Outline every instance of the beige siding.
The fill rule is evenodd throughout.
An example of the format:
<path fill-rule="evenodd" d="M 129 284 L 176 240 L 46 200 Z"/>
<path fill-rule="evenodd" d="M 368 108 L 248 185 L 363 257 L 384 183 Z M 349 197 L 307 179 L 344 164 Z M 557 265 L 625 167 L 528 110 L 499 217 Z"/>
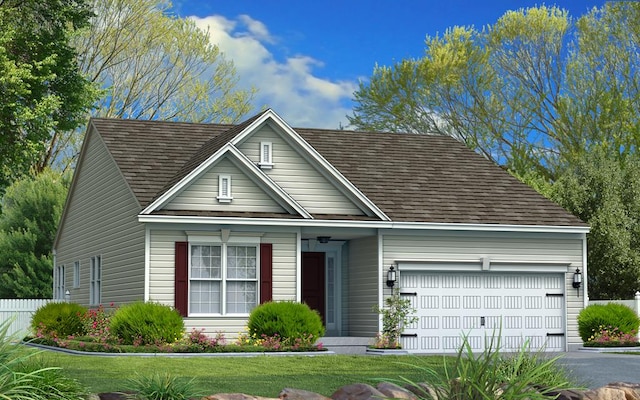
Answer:
<path fill-rule="evenodd" d="M 260 162 L 259 150 L 261 141 L 268 141 L 273 143 L 273 169 L 264 171 L 279 185 L 307 210 L 313 214 L 330 214 L 363 215 L 362 211 L 357 207 L 302 157 L 299 153 L 268 125 L 263 127 L 239 146 L 240 150 L 255 163 Z"/>
<path fill-rule="evenodd" d="M 174 255 L 175 241 L 188 241 L 185 230 L 163 230 L 151 229 L 150 234 L 150 283 L 149 292 L 151 301 L 156 301 L 173 306 L 175 299 L 174 295 L 175 259 Z M 261 242 L 273 244 L 273 300 L 296 300 L 296 268 L 297 262 L 295 233 L 267 232 L 262 235 Z M 211 334 L 219 331 L 224 332 L 227 337 L 234 337 L 246 326 L 246 317 L 185 317 L 185 324 L 189 331 L 193 328 L 202 329 Z M 211 231 L 219 230 L 218 226 Z"/>
<path fill-rule="evenodd" d="M 140 208 L 99 136 L 93 133 L 88 135 L 81 164 L 76 170 L 75 183 L 69 199 L 56 250 L 56 265 L 66 265 L 65 285 L 71 294 L 71 301 L 89 305 L 90 261 L 92 256 L 101 255 L 103 268 L 101 297 L 103 304 L 108 305 L 112 302 L 117 305 L 142 299 L 144 292 L 144 255 L 145 227 L 136 220 Z M 73 288 L 74 261 L 80 261 L 80 288 Z"/>
<path fill-rule="evenodd" d="M 348 326 L 348 332 L 349 336 L 372 337 L 379 331 L 379 316 L 372 311 L 372 307 L 378 303 L 378 255 L 377 236 L 350 241 L 348 273 L 349 287 L 348 313 L 349 317 Z"/>
<path fill-rule="evenodd" d="M 169 203 L 164 208 L 170 210 L 196 210 L 219 211 L 258 212 L 272 212 L 279 213 L 285 210 L 251 180 L 227 158 L 219 161 L 200 177 L 193 182 Z M 230 203 L 221 203 L 217 200 L 219 180 L 219 175 L 229 175 L 231 179 L 231 192 L 233 199 Z"/>
<path fill-rule="evenodd" d="M 545 234 L 469 233 L 464 234 L 448 233 L 428 233 L 420 236 L 388 235 L 383 236 L 384 258 L 383 265 L 390 265 L 397 261 L 408 260 L 435 260 L 476 261 L 483 257 L 487 257 L 492 261 L 504 261 L 528 263 L 543 262 L 572 263 L 566 275 L 567 322 L 568 344 L 572 348 L 579 344 L 576 316 L 583 307 L 584 293 L 577 297 L 576 290 L 572 288 L 573 271 L 577 268 L 583 269 L 582 260 L 582 240 L 580 235 Z"/>

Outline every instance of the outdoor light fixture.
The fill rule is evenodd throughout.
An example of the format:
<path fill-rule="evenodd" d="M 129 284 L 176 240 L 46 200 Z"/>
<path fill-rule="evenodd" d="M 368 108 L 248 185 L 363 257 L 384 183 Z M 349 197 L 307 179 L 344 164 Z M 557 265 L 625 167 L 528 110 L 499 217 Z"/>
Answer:
<path fill-rule="evenodd" d="M 572 286 L 577 289 L 578 297 L 579 295 L 579 290 L 581 286 L 582 282 L 582 274 L 579 268 L 576 268 L 576 270 L 573 276 L 573 282 Z"/>
<path fill-rule="evenodd" d="M 387 286 L 393 289 L 394 286 L 396 281 L 396 272 L 393 265 L 391 265 L 387 273 L 387 280 L 386 282 Z"/>
<path fill-rule="evenodd" d="M 66 290 L 65 293 L 65 300 L 66 302 L 70 302 L 71 295 L 69 290 Z"/>
<path fill-rule="evenodd" d="M 319 243 L 323 244 L 327 244 L 329 241 L 331 237 L 329 236 L 318 236 L 317 239 Z"/>

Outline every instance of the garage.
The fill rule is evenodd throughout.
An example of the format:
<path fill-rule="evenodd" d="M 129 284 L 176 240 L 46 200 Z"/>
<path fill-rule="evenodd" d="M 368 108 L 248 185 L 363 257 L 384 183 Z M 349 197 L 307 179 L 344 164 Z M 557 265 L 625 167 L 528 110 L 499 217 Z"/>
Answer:
<path fill-rule="evenodd" d="M 401 340 L 403 348 L 415 353 L 456 353 L 463 342 L 463 335 L 467 336 L 470 345 L 474 352 L 483 351 L 491 339 L 492 335 L 501 333 L 501 350 L 506 351 L 518 351 L 527 340 L 532 350 L 565 351 L 565 274 L 560 272 L 528 272 L 468 271 L 423 271 L 404 268 L 399 271 L 399 290 L 402 297 L 410 300 L 418 318 L 417 322 L 405 327 Z"/>

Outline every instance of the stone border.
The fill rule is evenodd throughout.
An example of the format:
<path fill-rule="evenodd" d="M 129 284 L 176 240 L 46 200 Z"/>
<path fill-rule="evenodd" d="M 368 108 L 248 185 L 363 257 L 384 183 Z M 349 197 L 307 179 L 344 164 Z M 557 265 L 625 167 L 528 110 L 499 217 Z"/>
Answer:
<path fill-rule="evenodd" d="M 367 348 L 365 354 L 370 355 L 407 355 L 410 353 L 406 350 L 400 349 L 387 349 L 371 348 Z"/>
<path fill-rule="evenodd" d="M 581 351 L 597 353 L 616 353 L 631 352 L 635 352 L 640 353 L 640 346 L 636 346 L 614 347 L 586 347 L 582 346 L 577 350 Z"/>
<path fill-rule="evenodd" d="M 32 347 L 74 355 L 85 356 L 112 357 L 132 356 L 145 357 L 246 357 L 269 356 L 309 356 L 307 357 L 335 355 L 336 353 L 332 351 L 302 352 L 240 352 L 218 353 L 118 353 L 96 352 L 87 352 L 33 343 L 22 342 L 24 345 Z"/>

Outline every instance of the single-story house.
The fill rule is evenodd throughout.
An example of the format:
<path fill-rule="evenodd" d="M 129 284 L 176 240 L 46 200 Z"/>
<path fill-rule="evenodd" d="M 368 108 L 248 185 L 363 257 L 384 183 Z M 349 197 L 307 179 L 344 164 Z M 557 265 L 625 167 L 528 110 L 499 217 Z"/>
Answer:
<path fill-rule="evenodd" d="M 581 346 L 575 317 L 586 304 L 586 284 L 575 289 L 574 280 L 586 275 L 586 224 L 457 141 L 445 136 L 292 128 L 270 108 L 237 125 L 187 123 L 94 118 L 90 121 L 54 245 L 54 297 L 91 306 L 120 304 L 141 300 L 173 305 L 184 317 L 186 327 L 235 336 L 244 329 L 251 309 L 267 300 L 304 301 L 322 315 L 328 337 L 374 337 L 381 329 L 381 318 L 372 309 L 394 290 L 411 301 L 419 320 L 405 329 L 401 342 L 411 352 L 456 352 L 464 333 L 475 350 L 483 349 L 486 337 L 501 329 L 503 347 L 517 348 L 528 338 L 532 346 L 560 352 Z M 387 282 L 391 266 L 397 277 Z"/>

